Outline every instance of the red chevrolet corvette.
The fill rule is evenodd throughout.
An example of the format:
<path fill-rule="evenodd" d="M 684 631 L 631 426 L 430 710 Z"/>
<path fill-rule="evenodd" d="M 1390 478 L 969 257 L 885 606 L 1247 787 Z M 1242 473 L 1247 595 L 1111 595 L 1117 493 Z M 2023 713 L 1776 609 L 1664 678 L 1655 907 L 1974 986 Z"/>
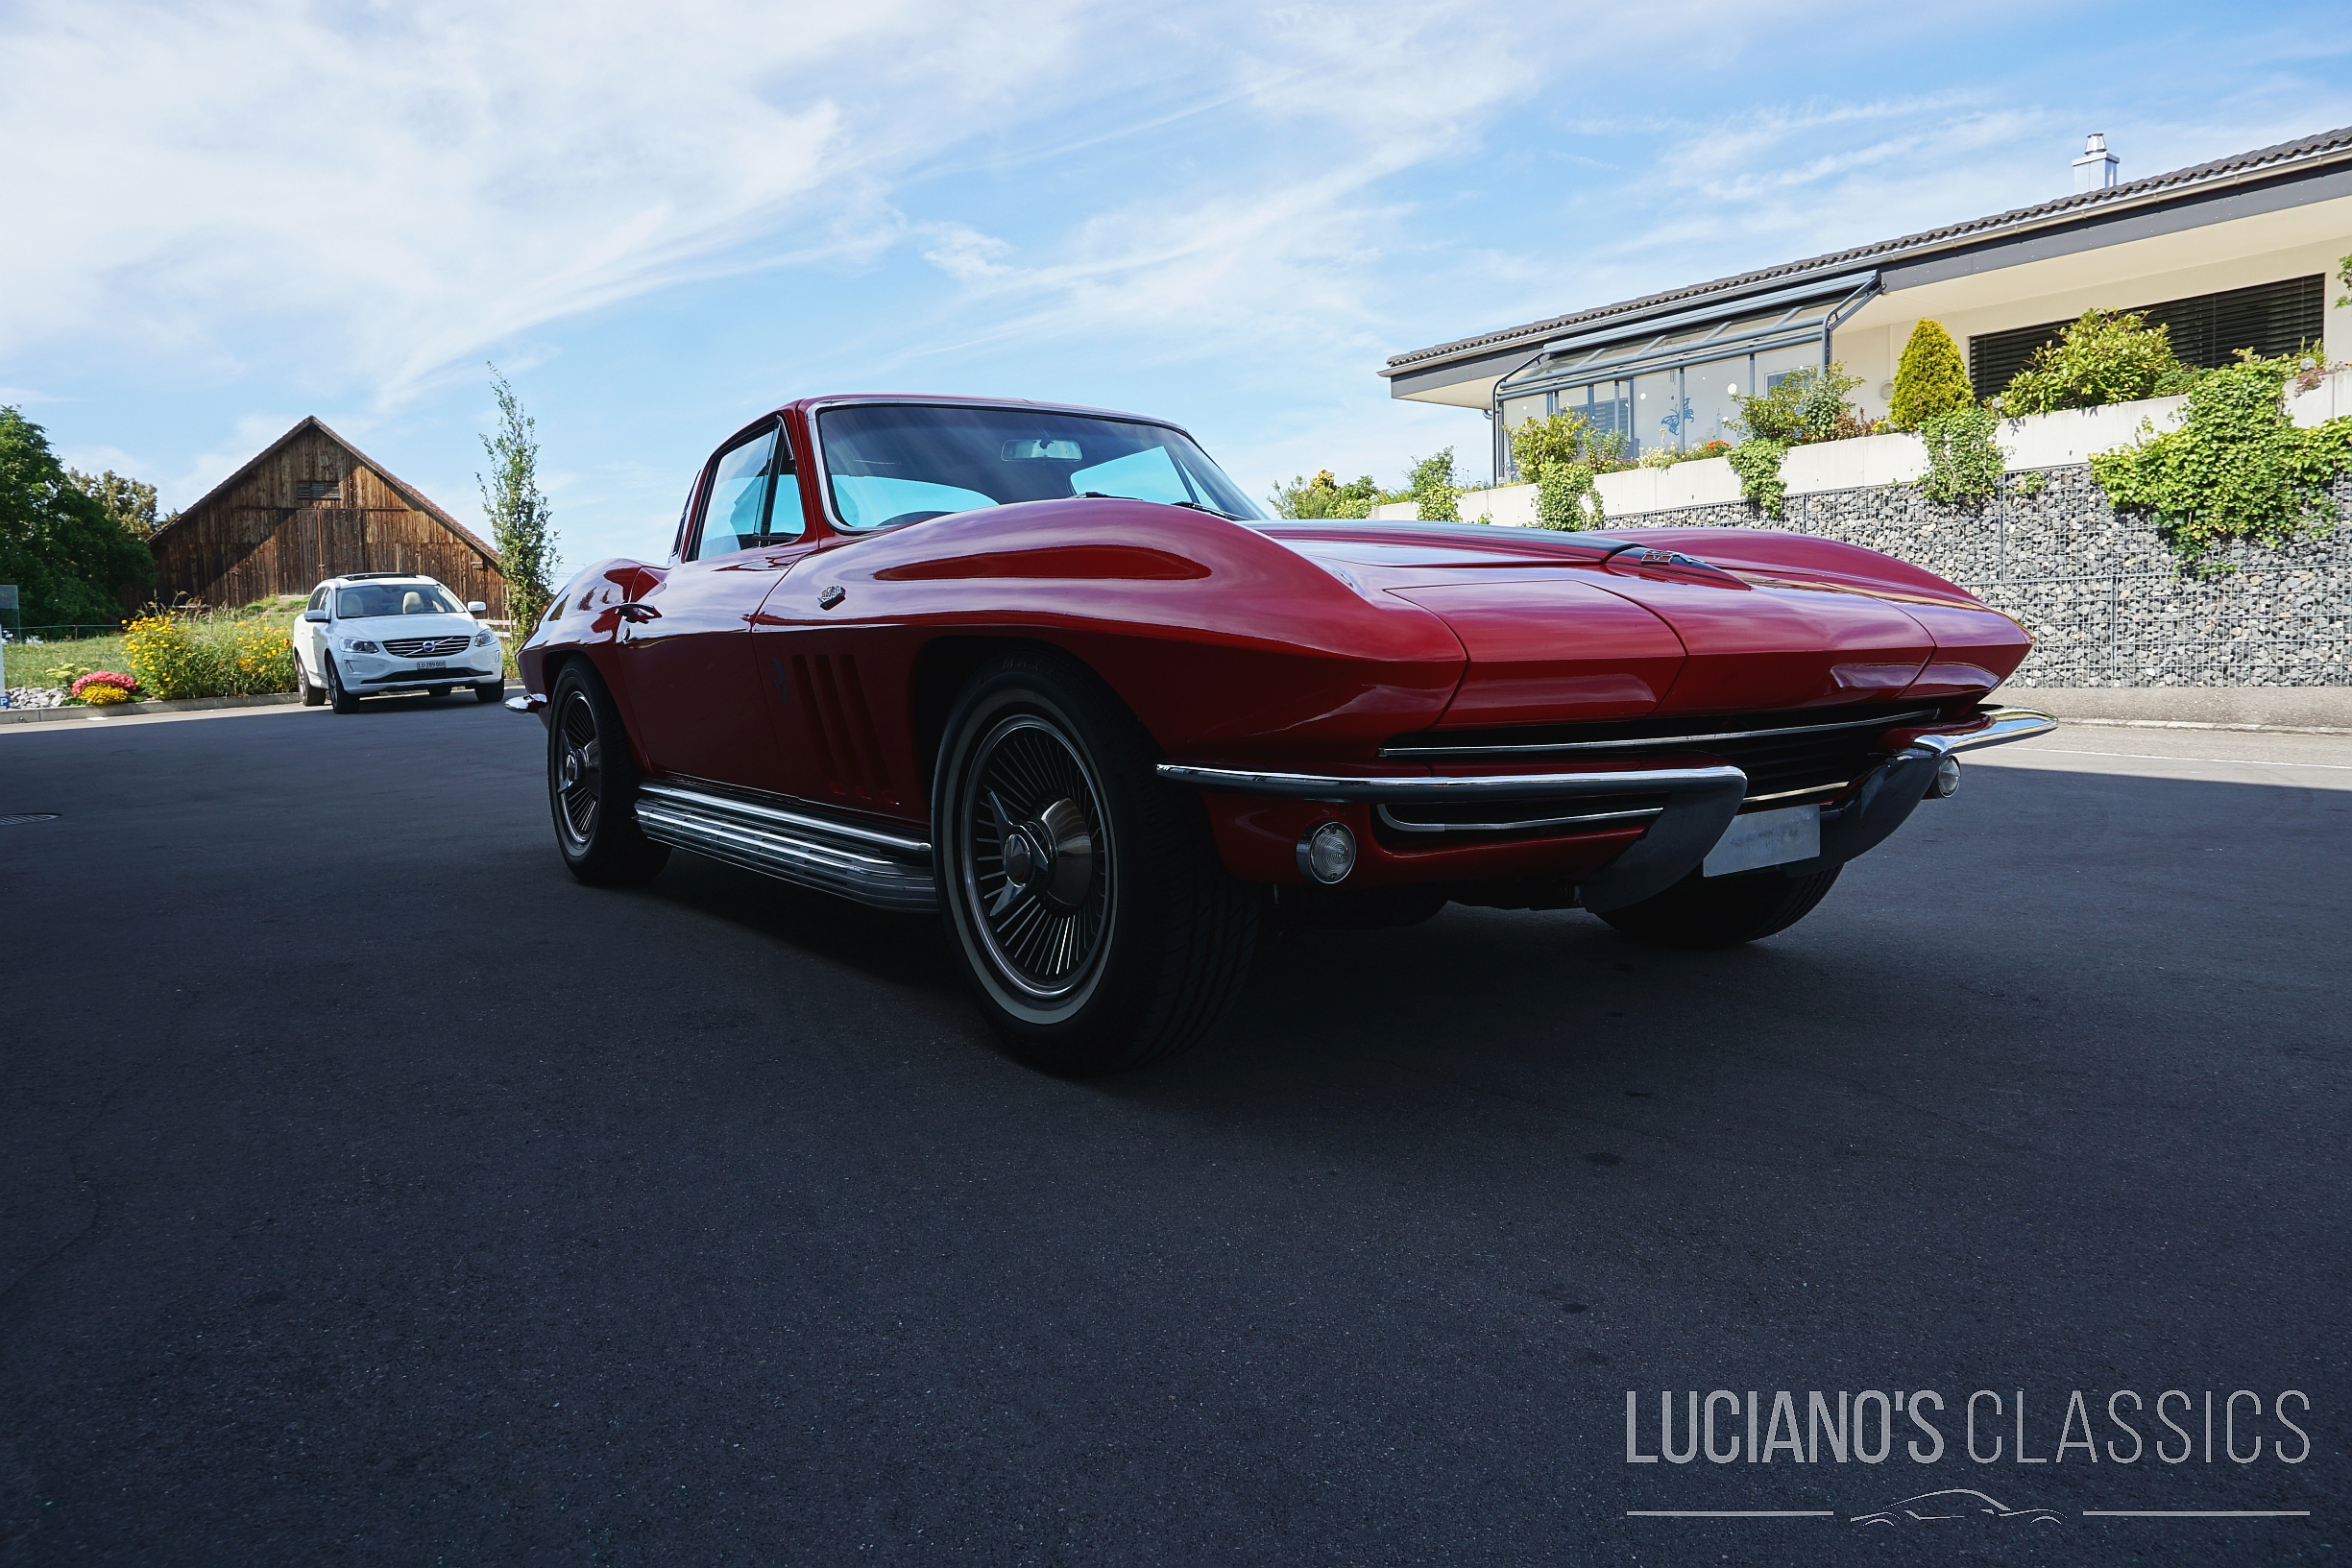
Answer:
<path fill-rule="evenodd" d="M 1692 947 L 1737 943 L 1783 929 L 1818 904 L 1842 868 L 1959 781 L 1958 752 L 2049 731 L 2049 718 L 1983 705 L 2029 648 L 2023 629 L 1947 581 L 1865 548 L 1763 529 L 1624 529 L 1576 535 L 1478 525 L 1270 520 L 1178 427 L 1131 416 L 1017 402 L 857 396 L 794 401 L 730 437 L 696 477 L 666 564 L 605 561 L 573 578 L 522 646 L 523 708 L 545 715 L 556 842 L 581 880 L 619 885 L 654 876 L 674 846 L 890 909 L 939 910 L 983 1010 L 1025 1060 L 1067 1073 L 1113 1071 L 1179 1049 L 1209 1029 L 1240 986 L 1262 919 L 1364 927 L 1413 923 L 1452 902 L 1514 908 L 1586 908 L 1634 938 Z"/>

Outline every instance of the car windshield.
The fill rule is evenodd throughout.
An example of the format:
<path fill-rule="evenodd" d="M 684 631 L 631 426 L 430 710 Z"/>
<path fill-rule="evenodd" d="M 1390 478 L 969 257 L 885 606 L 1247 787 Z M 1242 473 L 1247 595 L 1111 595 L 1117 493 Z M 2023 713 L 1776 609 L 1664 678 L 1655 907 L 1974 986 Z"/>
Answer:
<path fill-rule="evenodd" d="M 835 511 L 848 528 L 872 529 L 1001 504 L 1088 495 L 1128 497 L 1191 507 L 1236 519 L 1263 520 L 1263 514 L 1185 434 L 1167 426 L 1104 417 L 954 405 L 849 405 L 821 413 L 818 427 Z"/>
<path fill-rule="evenodd" d="M 466 614 L 463 606 L 444 586 L 429 582 L 394 582 L 349 586 L 337 591 L 337 617 L 347 619 L 419 615 Z"/>

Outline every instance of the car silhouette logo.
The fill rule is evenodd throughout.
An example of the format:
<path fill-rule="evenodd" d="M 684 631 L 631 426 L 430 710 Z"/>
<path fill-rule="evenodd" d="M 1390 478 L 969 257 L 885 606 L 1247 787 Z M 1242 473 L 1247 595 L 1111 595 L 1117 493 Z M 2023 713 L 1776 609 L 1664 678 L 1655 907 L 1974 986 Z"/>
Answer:
<path fill-rule="evenodd" d="M 2052 1509 L 2035 1508 L 2013 1508 L 1978 1490 L 1956 1488 L 1928 1493 L 1903 1500 L 1876 1512 L 1854 1516 L 1851 1522 L 1860 1525 L 1892 1526 L 1910 1523 L 1931 1523 L 1957 1520 L 1986 1520 L 2039 1524 L 2059 1523 L 2062 1516 Z"/>

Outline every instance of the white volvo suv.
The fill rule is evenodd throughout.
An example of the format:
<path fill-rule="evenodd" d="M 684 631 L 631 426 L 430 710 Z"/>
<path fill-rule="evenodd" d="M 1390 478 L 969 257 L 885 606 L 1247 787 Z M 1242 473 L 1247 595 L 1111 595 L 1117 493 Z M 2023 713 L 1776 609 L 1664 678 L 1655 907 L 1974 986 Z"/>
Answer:
<path fill-rule="evenodd" d="M 487 609 L 481 601 L 462 604 L 447 587 L 429 577 L 401 573 L 356 573 L 330 578 L 315 588 L 293 637 L 298 684 L 306 706 L 331 700 L 336 712 L 354 712 L 361 695 L 423 689 L 441 697 L 461 685 L 471 686 L 481 703 L 497 703 L 503 694 L 502 651 L 497 634 L 473 618 Z"/>

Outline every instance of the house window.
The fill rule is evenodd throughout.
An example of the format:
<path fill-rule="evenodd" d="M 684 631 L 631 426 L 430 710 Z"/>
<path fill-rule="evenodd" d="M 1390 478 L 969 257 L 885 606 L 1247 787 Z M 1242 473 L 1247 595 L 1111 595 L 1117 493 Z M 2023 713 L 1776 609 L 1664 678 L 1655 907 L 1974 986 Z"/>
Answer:
<path fill-rule="evenodd" d="M 341 500 L 339 477 L 330 479 L 302 480 L 296 482 L 296 497 L 299 502 L 307 503 Z"/>
<path fill-rule="evenodd" d="M 2266 284 L 2131 307 L 2151 326 L 2166 325 L 2175 355 L 2193 368 L 2211 369 L 2229 364 L 2242 347 L 2269 357 L 2288 353 L 2321 339 L 2325 307 L 2325 275 L 2311 275 Z M 2038 348 L 2055 341 L 2071 321 L 2060 321 L 1971 337 L 1969 344 L 1971 380 L 1979 398 L 2000 394 Z"/>

